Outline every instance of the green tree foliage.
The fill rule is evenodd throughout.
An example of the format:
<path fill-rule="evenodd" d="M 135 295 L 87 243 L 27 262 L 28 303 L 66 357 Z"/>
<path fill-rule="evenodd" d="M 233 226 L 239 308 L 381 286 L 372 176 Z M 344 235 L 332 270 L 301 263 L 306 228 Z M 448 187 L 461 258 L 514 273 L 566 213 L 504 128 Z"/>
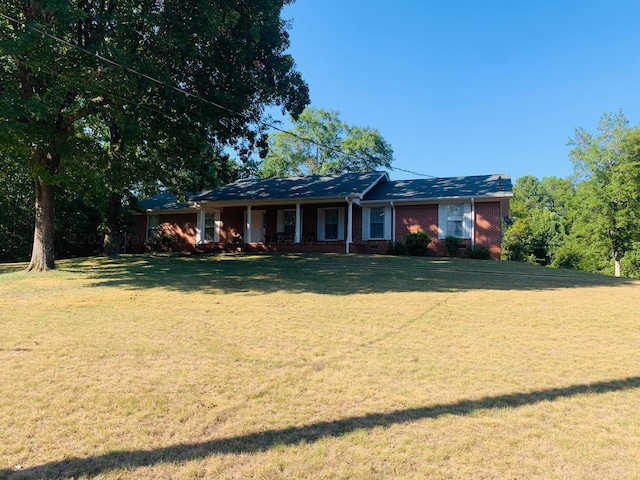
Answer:
<path fill-rule="evenodd" d="M 514 195 L 510 207 L 512 223 L 506 230 L 504 235 L 502 255 L 504 259 L 519 261 L 526 261 L 543 265 L 549 265 L 554 261 L 556 253 L 563 243 L 570 228 L 570 218 L 571 204 L 574 194 L 574 190 L 571 181 L 554 177 L 548 177 L 541 180 L 529 175 L 518 178 L 514 186 Z"/>
<path fill-rule="evenodd" d="M 292 57 L 284 53 L 289 45 L 286 23 L 279 16 L 286 0 L 263 0 L 251 2 L 201 2 L 193 0 L 126 0 L 120 1 L 4 0 L 0 5 L 0 130 L 0 146 L 28 166 L 35 183 L 35 232 L 29 269 L 39 271 L 54 267 L 54 211 L 56 187 L 64 183 L 70 188 L 89 188 L 99 175 L 113 197 L 119 199 L 130 184 L 152 178 L 169 184 L 178 172 L 188 171 L 207 145 L 235 145 L 244 152 L 261 138 L 260 122 L 266 105 L 279 105 L 295 118 L 309 102 L 308 88 L 295 68 Z M 187 96 L 165 85 L 179 87 Z M 215 162 L 218 157 L 205 156 L 205 160 Z M 147 77 L 134 74 L 132 70 L 144 73 Z M 148 78 L 159 79 L 165 86 Z"/>
<path fill-rule="evenodd" d="M 0 170 L 0 223 L 0 261 L 27 260 L 30 252 L 31 244 L 31 237 L 33 233 L 33 183 L 29 173 L 28 165 L 18 162 L 5 152 L 0 152 L 0 162 L 2 166 Z"/>
<path fill-rule="evenodd" d="M 312 108 L 307 108 L 294 123 L 293 131 L 295 137 L 282 131 L 269 135 L 268 152 L 258 171 L 259 176 L 265 177 L 371 171 L 381 168 L 389 168 L 393 160 L 393 150 L 376 129 L 365 127 L 350 126 L 340 120 L 337 111 Z M 308 138 L 311 142 L 303 140 Z"/>
<path fill-rule="evenodd" d="M 598 127 L 598 134 L 594 135 L 583 129 L 577 129 L 570 144 L 574 147 L 570 154 L 577 176 L 580 180 L 577 193 L 578 197 L 574 236 L 584 244 L 590 244 L 592 252 L 605 251 L 609 253 L 600 256 L 597 269 L 601 270 L 603 264 L 613 261 L 615 276 L 621 276 L 621 259 L 640 238 L 640 129 L 630 127 L 622 111 L 615 114 L 603 114 Z"/>
<path fill-rule="evenodd" d="M 28 261 L 31 251 L 34 228 L 33 210 L 34 206 L 34 186 L 30 171 L 27 165 L 5 154 L 0 157 L 2 168 L 0 175 L 0 189 L 3 193 L 0 197 L 0 261 Z M 101 250 L 102 233 L 101 228 L 103 216 L 104 200 L 103 192 L 95 190 L 86 191 L 76 188 L 69 188 L 59 185 L 56 206 L 57 219 L 54 231 L 56 257 L 85 256 L 95 254 Z"/>

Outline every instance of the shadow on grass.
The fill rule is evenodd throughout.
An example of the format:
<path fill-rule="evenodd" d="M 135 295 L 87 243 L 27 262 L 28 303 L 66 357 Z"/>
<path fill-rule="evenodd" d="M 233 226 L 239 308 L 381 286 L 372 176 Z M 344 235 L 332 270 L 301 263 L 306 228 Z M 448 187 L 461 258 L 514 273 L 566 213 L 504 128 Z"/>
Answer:
<path fill-rule="evenodd" d="M 449 415 L 465 416 L 477 411 L 521 407 L 586 394 L 602 394 L 640 388 L 640 375 L 618 380 L 606 381 L 520 393 L 500 395 L 473 400 L 463 400 L 453 403 L 406 409 L 385 413 L 377 413 L 296 427 L 265 431 L 234 437 L 187 444 L 179 444 L 153 450 L 116 451 L 92 457 L 66 459 L 16 471 L 9 469 L 0 470 L 0 478 L 65 478 L 97 475 L 117 469 L 143 467 L 166 463 L 186 462 L 214 455 L 260 453 L 276 447 L 317 442 L 325 438 L 338 437 L 360 430 L 367 430 Z"/>
<path fill-rule="evenodd" d="M 361 293 L 443 291 L 455 291 L 475 289 L 530 290 L 600 286 L 619 286 L 632 280 L 509 262 L 498 262 L 458 259 L 326 254 L 310 255 L 263 254 L 259 255 L 220 255 L 187 257 L 171 256 L 164 257 L 139 255 L 121 256 L 114 259 L 92 259 L 91 273 L 99 286 L 123 286 L 127 288 L 140 289 L 158 287 L 188 292 L 203 291 L 214 293 L 235 293 L 239 292 L 266 293 L 281 291 L 296 293 L 306 292 L 337 295 Z M 83 269 L 83 262 L 69 261 L 60 267 L 76 271 Z"/>

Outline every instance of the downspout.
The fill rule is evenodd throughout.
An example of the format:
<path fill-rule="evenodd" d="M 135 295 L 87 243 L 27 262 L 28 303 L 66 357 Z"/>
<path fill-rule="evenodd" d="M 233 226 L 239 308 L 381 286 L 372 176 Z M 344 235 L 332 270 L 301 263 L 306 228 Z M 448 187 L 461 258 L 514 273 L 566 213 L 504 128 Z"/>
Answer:
<path fill-rule="evenodd" d="M 475 227 L 476 223 L 475 218 L 475 199 L 473 196 L 471 199 L 471 244 L 472 248 L 475 247 Z"/>
<path fill-rule="evenodd" d="M 249 205 L 247 206 L 247 210 L 246 237 L 248 237 L 244 239 L 244 243 L 247 244 L 251 242 L 252 234 L 252 207 L 253 206 Z"/>
<path fill-rule="evenodd" d="M 392 224 L 391 228 L 392 232 L 392 243 L 395 244 L 396 240 L 396 211 L 395 206 L 393 201 L 390 202 L 390 203 L 392 211 L 392 216 L 391 220 Z"/>
<path fill-rule="evenodd" d="M 347 227 L 346 250 L 346 254 L 350 253 L 350 245 L 352 242 L 353 215 L 352 207 L 353 205 L 352 199 L 345 197 L 348 205 L 347 220 Z"/>

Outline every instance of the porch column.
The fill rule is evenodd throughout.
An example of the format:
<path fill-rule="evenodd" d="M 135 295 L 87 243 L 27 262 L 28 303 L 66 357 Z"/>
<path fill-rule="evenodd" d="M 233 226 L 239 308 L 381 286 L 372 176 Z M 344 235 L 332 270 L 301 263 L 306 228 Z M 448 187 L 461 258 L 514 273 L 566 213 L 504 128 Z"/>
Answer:
<path fill-rule="evenodd" d="M 298 244 L 299 243 L 301 242 L 301 206 L 298 202 L 296 205 L 296 217 L 295 230 L 294 243 Z"/>
<path fill-rule="evenodd" d="M 252 206 L 248 204 L 247 209 L 247 214 L 246 233 L 246 237 L 248 237 L 244 239 L 244 243 L 249 243 L 251 242 L 252 234 L 251 229 L 252 231 Z"/>
<path fill-rule="evenodd" d="M 350 253 L 350 245 L 353 240 L 352 232 L 353 226 L 353 203 L 351 199 L 347 198 L 348 207 L 347 214 L 347 228 L 346 249 L 346 253 Z"/>

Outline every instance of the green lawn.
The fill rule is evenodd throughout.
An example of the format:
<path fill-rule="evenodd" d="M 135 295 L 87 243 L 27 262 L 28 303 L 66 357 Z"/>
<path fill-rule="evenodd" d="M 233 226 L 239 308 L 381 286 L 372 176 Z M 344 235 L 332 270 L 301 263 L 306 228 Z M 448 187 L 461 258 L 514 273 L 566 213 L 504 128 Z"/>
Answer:
<path fill-rule="evenodd" d="M 58 261 L 59 271 L 31 276 L 20 272 L 24 265 L 0 265 L 0 478 L 436 478 L 549 478 L 600 479 L 640 478 L 640 282 L 518 264 L 470 260 L 348 255 L 224 255 L 192 257 L 123 256 L 115 259 L 94 258 Z"/>

